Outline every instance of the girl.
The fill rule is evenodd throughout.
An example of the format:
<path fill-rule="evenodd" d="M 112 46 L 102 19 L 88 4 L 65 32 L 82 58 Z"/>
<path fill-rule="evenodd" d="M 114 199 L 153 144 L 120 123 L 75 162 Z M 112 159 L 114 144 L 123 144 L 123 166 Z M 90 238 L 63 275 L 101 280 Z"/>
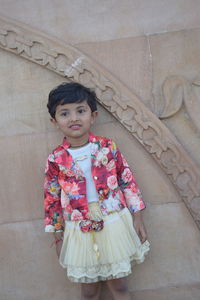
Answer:
<path fill-rule="evenodd" d="M 106 281 L 115 300 L 121 299 L 128 300 L 130 296 L 126 283 L 126 278 L 131 272 L 131 262 L 135 261 L 139 263 L 143 262 L 145 254 L 149 251 L 149 245 L 144 224 L 142 220 L 141 212 L 145 207 L 133 175 L 126 161 L 114 142 L 110 139 L 103 137 L 97 137 L 89 131 L 97 116 L 96 96 L 94 92 L 78 83 L 63 83 L 50 92 L 47 106 L 51 117 L 51 121 L 64 133 L 64 141 L 48 157 L 45 174 L 45 231 L 54 233 L 56 248 L 60 264 L 67 269 L 68 278 L 72 281 L 81 283 L 82 300 L 95 300 L 99 299 L 101 281 Z M 134 217 L 134 228 L 132 220 L 131 212 Z"/>

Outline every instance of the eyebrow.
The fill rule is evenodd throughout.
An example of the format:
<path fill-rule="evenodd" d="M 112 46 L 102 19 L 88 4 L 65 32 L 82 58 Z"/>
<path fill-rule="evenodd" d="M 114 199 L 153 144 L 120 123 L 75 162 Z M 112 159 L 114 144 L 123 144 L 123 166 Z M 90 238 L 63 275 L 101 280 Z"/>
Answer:
<path fill-rule="evenodd" d="M 58 112 L 68 111 L 68 109 L 61 109 L 57 111 L 60 111 Z"/>
<path fill-rule="evenodd" d="M 87 107 L 86 105 L 81 105 L 77 107 L 75 108 L 77 109 L 84 108 L 88 108 Z M 64 109 L 60 109 L 59 112 L 68 111 L 70 110 L 66 108 L 62 108 Z"/>

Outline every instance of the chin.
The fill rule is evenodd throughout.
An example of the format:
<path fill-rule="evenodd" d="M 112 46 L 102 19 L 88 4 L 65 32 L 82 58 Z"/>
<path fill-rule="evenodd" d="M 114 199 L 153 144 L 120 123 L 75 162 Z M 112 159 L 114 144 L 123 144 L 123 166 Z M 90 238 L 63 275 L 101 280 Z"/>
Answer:
<path fill-rule="evenodd" d="M 75 137 L 79 138 L 85 135 L 84 133 L 78 132 L 74 132 L 68 135 L 65 136 L 71 137 Z"/>

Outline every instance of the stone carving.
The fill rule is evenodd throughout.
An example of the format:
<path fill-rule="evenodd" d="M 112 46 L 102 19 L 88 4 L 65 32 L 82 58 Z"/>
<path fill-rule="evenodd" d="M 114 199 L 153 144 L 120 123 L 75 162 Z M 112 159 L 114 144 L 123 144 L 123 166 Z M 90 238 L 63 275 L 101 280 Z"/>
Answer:
<path fill-rule="evenodd" d="M 101 104 L 119 120 L 123 125 L 145 148 L 149 152 L 172 181 L 195 220 L 200 229 L 200 171 L 198 168 L 173 135 L 151 111 L 140 101 L 136 95 L 129 91 L 123 84 L 104 69 L 75 48 L 54 39 L 49 40 L 49 37 L 25 26 L 1 17 L 0 20 L 0 47 L 17 55 L 27 59 L 70 79 L 84 84 L 89 87 L 94 89 Z M 180 105 L 181 94 L 178 90 L 179 99 L 175 110 L 171 109 L 171 104 L 169 103 L 164 111 L 165 115 L 170 111 L 175 111 Z M 166 87 L 165 89 L 171 90 Z"/>
<path fill-rule="evenodd" d="M 162 119 L 171 117 L 178 112 L 183 105 L 184 105 L 186 111 L 191 121 L 198 132 L 200 132 L 200 117 L 199 119 L 200 113 L 200 89 L 196 90 L 196 87 L 200 87 L 200 78 L 199 76 L 192 81 L 191 82 L 182 77 L 178 76 L 167 77 L 162 86 L 163 98 L 163 104 L 162 102 L 163 107 L 159 115 L 159 118 Z"/>

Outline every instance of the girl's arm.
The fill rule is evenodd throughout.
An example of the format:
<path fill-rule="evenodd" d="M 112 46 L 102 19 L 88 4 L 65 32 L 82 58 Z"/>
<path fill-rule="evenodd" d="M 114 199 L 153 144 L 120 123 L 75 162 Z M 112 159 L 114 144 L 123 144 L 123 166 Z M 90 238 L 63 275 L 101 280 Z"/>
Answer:
<path fill-rule="evenodd" d="M 142 214 L 141 210 L 145 209 L 145 204 L 143 200 L 142 201 L 141 193 L 135 179 L 133 174 L 129 167 L 127 162 L 124 157 L 116 146 L 113 142 L 114 147 L 115 159 L 116 160 L 117 172 L 118 182 L 121 189 L 122 190 L 125 197 L 126 202 L 129 209 L 133 214 L 134 218 L 134 227 L 142 243 L 144 243 L 147 239 L 147 233 L 142 218 Z"/>
<path fill-rule="evenodd" d="M 60 198 L 61 190 L 60 186 L 58 182 L 58 174 L 59 170 L 58 165 L 48 160 L 47 163 L 45 173 L 44 194 L 44 198 L 45 220 L 45 231 L 48 232 L 62 232 L 64 228 L 63 227 L 63 219 L 61 203 Z"/>
<path fill-rule="evenodd" d="M 133 174 L 129 167 L 129 166 L 123 155 L 121 153 L 119 149 L 117 148 L 115 143 L 113 143 L 113 149 L 115 161 L 116 162 L 117 174 L 118 183 L 123 193 L 128 207 L 131 212 L 134 213 L 138 211 L 142 210 L 145 208 L 145 204 L 143 200 L 142 199 L 141 193 L 135 179 Z"/>
<path fill-rule="evenodd" d="M 55 232 L 54 235 L 54 240 L 53 245 L 54 243 L 56 247 L 56 251 L 58 258 L 59 258 L 63 242 L 63 232 Z"/>
<path fill-rule="evenodd" d="M 142 219 L 142 212 L 140 211 L 138 211 L 133 214 L 134 216 L 134 222 L 133 220 L 135 230 L 139 237 L 142 243 L 144 243 L 147 239 L 147 234 L 145 226 Z"/>

